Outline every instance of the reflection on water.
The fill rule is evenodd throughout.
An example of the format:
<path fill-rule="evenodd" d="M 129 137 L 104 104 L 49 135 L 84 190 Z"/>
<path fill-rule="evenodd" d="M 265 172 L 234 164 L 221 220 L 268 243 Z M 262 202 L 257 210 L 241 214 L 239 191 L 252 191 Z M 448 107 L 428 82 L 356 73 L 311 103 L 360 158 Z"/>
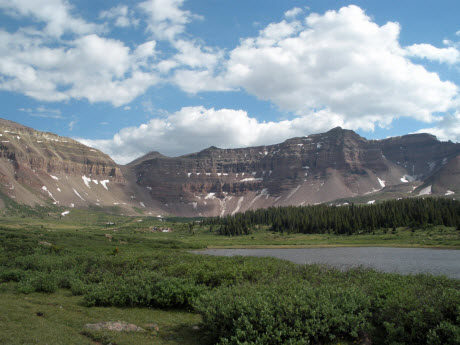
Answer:
<path fill-rule="evenodd" d="M 385 272 L 394 272 L 404 274 L 429 273 L 439 275 L 445 275 L 452 278 L 460 279 L 460 250 L 409 248 L 365 247 L 337 247 L 335 248 L 310 248 L 288 249 L 211 249 L 193 252 L 196 253 L 223 256 L 238 256 L 236 255 L 264 257 L 268 256 L 288 260 L 295 263 L 303 264 L 320 263 L 329 265 L 341 269 L 346 269 L 352 267 L 362 266 L 371 268 Z"/>

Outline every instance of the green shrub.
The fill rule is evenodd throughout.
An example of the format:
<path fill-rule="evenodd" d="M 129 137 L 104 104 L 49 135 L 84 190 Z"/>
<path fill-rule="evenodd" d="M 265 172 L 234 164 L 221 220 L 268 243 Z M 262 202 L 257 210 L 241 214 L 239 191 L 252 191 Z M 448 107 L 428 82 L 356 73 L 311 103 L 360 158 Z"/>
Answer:
<path fill-rule="evenodd" d="M 70 288 L 72 295 L 76 296 L 79 295 L 83 295 L 88 291 L 89 287 L 89 286 L 79 279 L 77 278 L 73 278 L 75 279 L 70 280 Z"/>
<path fill-rule="evenodd" d="M 0 272 L 0 282 L 19 282 L 24 277 L 25 273 L 25 272 L 19 269 L 5 269 L 4 271 Z"/>
<path fill-rule="evenodd" d="M 90 289 L 84 294 L 86 306 L 138 306 L 149 307 L 172 308 L 186 308 L 190 306 L 192 301 L 204 291 L 204 286 L 196 285 L 191 281 L 183 278 L 161 277 L 147 273 L 142 276 L 120 277 L 104 281 L 98 284 L 90 286 Z"/>
<path fill-rule="evenodd" d="M 48 274 L 40 273 L 36 272 L 36 273 L 29 274 L 19 282 L 18 292 L 23 293 L 42 292 L 49 293 L 56 292 L 59 287 L 57 277 L 53 274 Z"/>
<path fill-rule="evenodd" d="M 376 328 L 375 335 L 381 344 L 391 344 L 395 343 L 410 344 L 460 344 L 460 328 L 459 324 L 460 318 L 460 291 L 456 289 L 441 289 L 437 288 L 429 289 L 422 286 L 408 286 L 404 288 L 396 289 L 384 299 L 379 301 L 379 308 L 375 308 L 372 321 Z"/>
<path fill-rule="evenodd" d="M 222 344 L 295 344 L 326 343 L 344 337 L 351 339 L 357 339 L 362 333 L 370 328 L 368 321 L 369 315 L 370 300 L 360 289 L 352 287 L 344 288 L 331 286 L 315 287 L 305 284 L 291 282 L 287 284 L 278 283 L 274 285 L 258 286 L 245 285 L 237 287 L 221 288 L 205 294 L 194 303 L 195 310 L 202 315 L 204 328 L 215 342 Z"/>

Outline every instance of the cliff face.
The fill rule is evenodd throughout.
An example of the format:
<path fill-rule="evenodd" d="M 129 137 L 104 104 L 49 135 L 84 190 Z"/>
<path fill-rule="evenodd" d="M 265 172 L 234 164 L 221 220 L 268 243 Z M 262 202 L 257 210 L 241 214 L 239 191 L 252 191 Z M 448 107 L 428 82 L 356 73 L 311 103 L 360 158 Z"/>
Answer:
<path fill-rule="evenodd" d="M 435 173 L 448 161 L 460 152 L 460 144 L 438 142 L 433 136 L 424 134 L 407 136 L 382 140 L 366 140 L 352 131 L 336 128 L 326 133 L 290 139 L 281 144 L 240 149 L 220 149 L 212 147 L 197 153 L 175 158 L 166 157 L 156 154 L 137 160 L 129 165 L 137 184 L 148 190 L 151 198 L 160 201 L 170 212 L 191 215 L 223 215 L 261 207 L 311 204 L 377 192 L 388 186 L 400 186 L 407 190 L 407 183 L 415 188 Z"/>
<path fill-rule="evenodd" d="M 61 137 L 51 133 L 40 132 L 7 120 L 0 120 L 0 182 L 3 193 L 18 202 L 33 205 L 38 204 L 42 205 L 48 201 L 60 206 L 73 207 L 86 207 L 90 205 L 110 206 L 119 205 L 127 205 L 133 201 L 129 196 L 129 191 L 126 187 L 127 182 L 119 166 L 107 155 L 69 138 Z"/>
<path fill-rule="evenodd" d="M 224 215 L 262 207 L 313 204 L 349 197 L 378 194 L 387 191 L 403 193 L 408 196 L 431 193 L 452 195 L 460 192 L 460 144 L 439 141 L 433 136 L 426 134 L 410 135 L 382 140 L 366 140 L 352 131 L 336 128 L 325 133 L 290 139 L 275 145 L 233 149 L 222 149 L 211 147 L 200 152 L 173 158 L 152 152 L 125 166 L 119 166 L 107 155 L 70 139 L 34 130 L 9 121 L 0 120 L 0 186 L 5 194 L 23 203 L 42 204 L 47 201 L 67 207 L 85 207 L 92 205 L 121 207 L 125 213 L 133 213 L 136 208 L 144 210 L 146 215 L 168 214 L 188 216 L 207 216 Z"/>

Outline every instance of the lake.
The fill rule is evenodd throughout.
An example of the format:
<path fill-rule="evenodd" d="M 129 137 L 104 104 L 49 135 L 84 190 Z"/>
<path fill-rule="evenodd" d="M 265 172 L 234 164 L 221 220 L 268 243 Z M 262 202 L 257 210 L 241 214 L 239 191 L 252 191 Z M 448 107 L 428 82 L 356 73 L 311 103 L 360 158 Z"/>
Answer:
<path fill-rule="evenodd" d="M 222 256 L 244 256 L 273 257 L 286 260 L 300 264 L 309 264 L 316 263 L 325 264 L 343 270 L 354 267 L 362 266 L 384 272 L 406 274 L 429 273 L 437 275 L 445 275 L 451 278 L 460 279 L 460 250 L 438 249 L 412 248 L 368 247 L 336 247 L 332 248 L 262 249 L 210 249 L 198 251 L 192 251 L 195 253 Z"/>

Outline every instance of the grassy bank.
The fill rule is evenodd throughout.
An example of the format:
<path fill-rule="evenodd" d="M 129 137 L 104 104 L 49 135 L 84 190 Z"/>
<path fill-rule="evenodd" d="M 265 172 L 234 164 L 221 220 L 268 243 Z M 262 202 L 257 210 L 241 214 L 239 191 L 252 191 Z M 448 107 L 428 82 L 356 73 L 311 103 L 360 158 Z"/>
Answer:
<path fill-rule="evenodd" d="M 460 315 L 460 281 L 426 275 L 404 276 L 359 269 L 344 272 L 317 265 L 305 266 L 268 258 L 235 257 L 231 258 L 193 255 L 186 250 L 208 247 L 366 245 L 453 247 L 460 245 L 458 231 L 452 228 L 438 227 L 413 231 L 402 227 L 395 232 L 382 229 L 372 234 L 358 234 L 349 236 L 288 234 L 271 233 L 261 226 L 248 236 L 228 237 L 214 235 L 207 226 L 192 228 L 176 219 L 161 222 L 153 218 L 113 216 L 97 212 L 75 211 L 63 218 L 55 217 L 36 218 L 4 217 L 0 224 L 0 306 L 5 312 L 0 317 L 1 334 L 0 343 L 15 344 L 33 343 L 40 344 L 110 344 L 268 344 L 335 344 L 360 343 L 368 338 L 379 344 L 458 344 L 460 337 L 458 322 Z M 144 332 L 89 331 L 84 325 L 106 321 L 123 321 L 143 328 Z M 172 228 L 172 232 L 151 232 L 154 227 Z"/>

